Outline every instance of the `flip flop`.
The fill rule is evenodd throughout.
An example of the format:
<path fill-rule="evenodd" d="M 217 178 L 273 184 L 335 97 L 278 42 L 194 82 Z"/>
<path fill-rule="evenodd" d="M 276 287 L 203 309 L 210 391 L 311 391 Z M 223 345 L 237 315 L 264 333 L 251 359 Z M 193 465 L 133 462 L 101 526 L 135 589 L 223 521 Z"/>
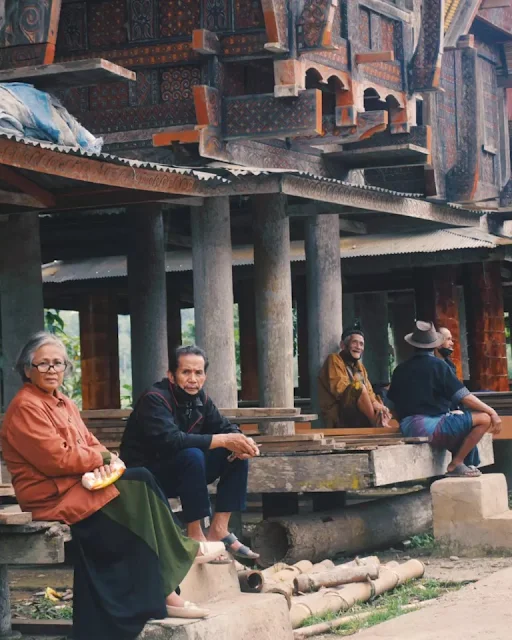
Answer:
<path fill-rule="evenodd" d="M 242 545 L 236 550 L 232 549 L 233 544 L 238 541 L 238 538 L 232 532 L 220 540 L 224 545 L 226 549 L 230 554 L 236 558 L 245 559 L 257 559 L 261 556 L 254 552 L 248 547 L 246 545 Z"/>
<path fill-rule="evenodd" d="M 166 607 L 168 616 L 172 618 L 179 618 L 198 619 L 207 617 L 210 613 L 210 610 L 200 607 L 193 603 L 186 600 L 183 607 L 173 606 L 167 605 Z"/>
<path fill-rule="evenodd" d="M 455 467 L 451 472 L 446 471 L 445 477 L 460 477 L 473 478 L 481 476 L 482 474 L 478 469 L 469 467 L 462 463 Z"/>
<path fill-rule="evenodd" d="M 208 563 L 209 564 L 231 564 L 232 560 L 225 555 L 226 551 L 225 545 L 221 542 L 211 542 L 209 541 L 205 542 L 203 541 L 198 543 L 202 555 L 195 557 L 194 564 L 199 565 Z"/>

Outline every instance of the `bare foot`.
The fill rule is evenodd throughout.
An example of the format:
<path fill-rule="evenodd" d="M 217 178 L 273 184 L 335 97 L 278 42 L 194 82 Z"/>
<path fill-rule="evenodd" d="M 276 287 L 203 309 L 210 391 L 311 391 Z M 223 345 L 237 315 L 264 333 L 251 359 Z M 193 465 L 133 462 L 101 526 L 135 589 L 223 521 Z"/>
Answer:
<path fill-rule="evenodd" d="M 208 541 L 220 541 L 224 538 L 229 535 L 229 531 L 227 529 L 223 531 L 217 530 L 213 530 L 211 527 L 208 536 Z M 238 540 L 229 546 L 229 551 L 236 552 L 243 544 Z"/>

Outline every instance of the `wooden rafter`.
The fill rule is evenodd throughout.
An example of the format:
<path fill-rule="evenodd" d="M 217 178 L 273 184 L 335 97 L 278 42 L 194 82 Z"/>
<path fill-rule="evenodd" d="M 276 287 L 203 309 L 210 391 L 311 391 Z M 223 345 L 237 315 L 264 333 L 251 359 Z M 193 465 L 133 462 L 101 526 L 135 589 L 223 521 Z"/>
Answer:
<path fill-rule="evenodd" d="M 197 207 L 203 204 L 203 198 L 199 197 L 174 197 L 168 193 L 164 193 L 143 191 L 134 191 L 130 189 L 103 189 L 95 190 L 79 189 L 64 193 L 59 193 L 54 210 L 98 209 L 104 207 L 114 207 L 155 202 L 166 204 Z"/>
<path fill-rule="evenodd" d="M 24 193 L 0 190 L 0 205 L 9 205 L 17 207 L 39 209 L 41 208 L 41 203 L 32 196 Z M 0 211 L 4 208 L 0 207 Z"/>
<path fill-rule="evenodd" d="M 37 208 L 50 208 L 54 206 L 56 201 L 53 194 L 37 185 L 32 181 L 6 166 L 0 164 L 0 180 L 15 188 L 30 197 L 31 204 L 24 205 Z"/>

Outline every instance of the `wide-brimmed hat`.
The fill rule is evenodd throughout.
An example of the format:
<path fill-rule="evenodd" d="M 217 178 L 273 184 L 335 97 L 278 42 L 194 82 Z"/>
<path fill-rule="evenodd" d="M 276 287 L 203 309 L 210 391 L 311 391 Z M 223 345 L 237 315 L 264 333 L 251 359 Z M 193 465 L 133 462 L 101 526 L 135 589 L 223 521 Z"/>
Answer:
<path fill-rule="evenodd" d="M 405 341 L 416 348 L 427 349 L 433 349 L 439 347 L 445 341 L 445 337 L 441 333 L 437 332 L 433 323 L 419 320 L 415 322 L 415 330 L 411 333 L 405 336 Z"/>

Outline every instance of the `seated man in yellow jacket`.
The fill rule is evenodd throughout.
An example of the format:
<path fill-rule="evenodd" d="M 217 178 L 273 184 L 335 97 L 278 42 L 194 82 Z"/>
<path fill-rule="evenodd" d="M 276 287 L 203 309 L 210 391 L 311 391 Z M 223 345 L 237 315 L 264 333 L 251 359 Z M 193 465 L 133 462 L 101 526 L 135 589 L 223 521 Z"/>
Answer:
<path fill-rule="evenodd" d="M 320 410 L 325 428 L 342 427 L 376 427 L 387 426 L 390 418 L 390 412 L 378 399 L 374 392 L 366 370 L 362 362 L 365 342 L 363 331 L 357 326 L 344 330 L 341 340 L 339 353 L 330 354 L 326 360 L 319 374 L 318 384 Z"/>

